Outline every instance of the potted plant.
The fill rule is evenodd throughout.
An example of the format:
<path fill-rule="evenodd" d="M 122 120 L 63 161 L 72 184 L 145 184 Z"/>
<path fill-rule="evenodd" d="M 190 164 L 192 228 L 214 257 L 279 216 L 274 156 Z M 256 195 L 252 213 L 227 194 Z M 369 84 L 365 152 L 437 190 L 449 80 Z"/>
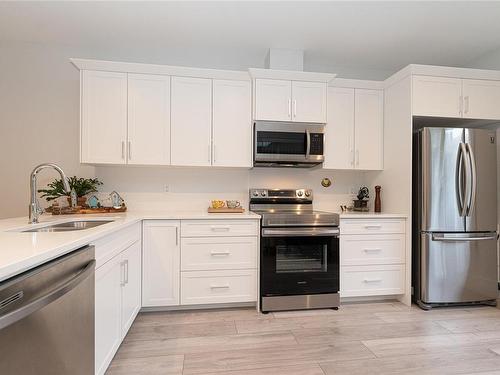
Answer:
<path fill-rule="evenodd" d="M 68 178 L 68 180 L 71 189 L 74 190 L 78 198 L 77 204 L 80 206 L 84 206 L 86 202 L 86 195 L 92 193 L 97 192 L 98 185 L 99 187 L 103 183 L 96 178 L 79 178 L 75 176 Z M 40 197 L 46 198 L 47 201 L 51 201 L 64 196 L 68 197 L 68 201 L 70 202 L 70 194 L 64 190 L 64 187 L 61 179 L 57 179 L 52 182 L 48 184 L 46 189 L 39 189 L 38 192 L 43 193 Z"/>

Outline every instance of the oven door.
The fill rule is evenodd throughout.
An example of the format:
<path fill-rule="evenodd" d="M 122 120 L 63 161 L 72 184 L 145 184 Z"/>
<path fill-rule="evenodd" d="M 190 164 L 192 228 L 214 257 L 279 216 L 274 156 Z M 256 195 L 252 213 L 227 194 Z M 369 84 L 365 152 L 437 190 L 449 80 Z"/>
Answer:
<path fill-rule="evenodd" d="M 319 228 L 263 228 L 261 239 L 261 268 L 260 272 L 261 282 L 260 287 L 262 296 L 308 295 L 312 294 L 335 293 L 339 291 L 339 251 L 338 228 L 317 227 Z"/>
<path fill-rule="evenodd" d="M 255 122 L 254 147 L 254 160 L 257 165 L 261 165 L 275 163 L 287 163 L 318 164 L 324 161 L 323 151 L 324 133 L 324 127 L 319 125 L 287 123 Z"/>

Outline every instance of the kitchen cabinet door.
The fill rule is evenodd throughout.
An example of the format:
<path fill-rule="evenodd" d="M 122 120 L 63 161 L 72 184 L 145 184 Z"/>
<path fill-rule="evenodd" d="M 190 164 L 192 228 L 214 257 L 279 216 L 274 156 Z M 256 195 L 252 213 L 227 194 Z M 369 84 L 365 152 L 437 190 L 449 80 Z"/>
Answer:
<path fill-rule="evenodd" d="M 383 170 L 383 90 L 355 89 L 355 103 L 354 107 L 355 129 L 355 168 L 365 170 Z"/>
<path fill-rule="evenodd" d="M 141 244 L 139 240 L 129 247 L 121 253 L 122 277 L 122 307 L 121 312 L 122 316 L 121 321 L 121 337 L 124 338 L 138 313 L 141 307 L 141 276 L 142 270 L 141 263 Z"/>
<path fill-rule="evenodd" d="M 120 345 L 122 339 L 121 320 L 121 294 L 122 268 L 119 255 L 106 263 L 96 270 L 95 277 L 95 374 L 101 375 L 104 374 Z"/>
<path fill-rule="evenodd" d="M 292 118 L 294 122 L 325 123 L 327 122 L 327 84 L 323 82 L 314 82 L 292 81 Z"/>
<path fill-rule="evenodd" d="M 413 76 L 413 88 L 412 92 L 413 116 L 429 116 L 455 118 L 462 117 L 462 80 L 455 78 L 436 77 L 426 76 Z"/>
<path fill-rule="evenodd" d="M 81 163 L 118 164 L 126 164 L 127 115 L 127 73 L 123 73 L 99 71 L 82 71 L 81 76 Z"/>
<path fill-rule="evenodd" d="M 127 146 L 128 152 L 128 164 L 159 165 L 170 165 L 170 77 L 168 76 L 141 74 L 128 74 L 128 142 Z"/>
<path fill-rule="evenodd" d="M 463 117 L 473 119 L 483 119 L 500 120 L 500 81 L 479 80 L 465 79 L 463 81 Z"/>
<path fill-rule="evenodd" d="M 249 81 L 213 80 L 213 165 L 217 166 L 232 167 L 251 167 L 252 157 L 252 134 L 251 111 L 251 85 Z"/>
<path fill-rule="evenodd" d="M 287 80 L 257 79 L 255 81 L 255 120 L 282 121 L 292 121 L 292 82 Z"/>
<path fill-rule="evenodd" d="M 355 124 L 354 111 L 354 104 L 355 90 L 352 88 L 338 88 L 330 87 L 328 90 L 328 121 L 325 127 L 325 146 L 324 150 L 325 158 L 322 168 L 329 169 L 354 169 L 354 128 Z"/>
<path fill-rule="evenodd" d="M 156 220 L 150 221 L 145 221 L 143 225 L 143 257 L 142 288 L 142 304 L 144 307 L 167 306 L 179 305 L 180 271 L 180 221 Z"/>
<path fill-rule="evenodd" d="M 212 111 L 212 83 L 211 79 L 183 77 L 172 77 L 171 100 L 171 164 L 178 166 L 207 166 L 211 165 L 211 133 Z"/>

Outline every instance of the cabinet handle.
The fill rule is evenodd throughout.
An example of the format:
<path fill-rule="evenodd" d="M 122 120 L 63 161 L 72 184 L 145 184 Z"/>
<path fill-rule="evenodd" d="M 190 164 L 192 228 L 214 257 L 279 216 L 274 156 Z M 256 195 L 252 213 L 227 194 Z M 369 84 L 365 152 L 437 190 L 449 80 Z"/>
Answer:
<path fill-rule="evenodd" d="M 124 263 L 125 269 L 125 284 L 128 284 L 129 282 L 129 260 L 127 260 L 129 259 L 125 260 L 125 265 Z"/>
<path fill-rule="evenodd" d="M 128 144 L 128 159 L 131 160 L 131 142 L 129 139 Z"/>
<path fill-rule="evenodd" d="M 465 107 L 464 112 L 466 115 L 469 111 L 469 96 L 465 96 L 464 99 L 464 105 Z"/>
<path fill-rule="evenodd" d="M 209 143 L 208 148 L 208 162 L 212 161 L 211 160 L 211 146 Z"/>
<path fill-rule="evenodd" d="M 177 247 L 178 245 L 178 228 L 176 225 L 175 230 L 175 243 Z"/>
<path fill-rule="evenodd" d="M 122 159 L 125 159 L 125 141 L 122 141 L 121 144 L 121 155 Z"/>
<path fill-rule="evenodd" d="M 460 95 L 459 98 L 459 100 L 458 105 L 459 103 L 458 109 L 460 117 L 462 115 L 463 101 L 463 96 Z"/>
<path fill-rule="evenodd" d="M 383 280 L 381 279 L 364 279 L 363 282 L 366 283 L 373 283 L 380 282 Z"/>
<path fill-rule="evenodd" d="M 381 225 L 379 224 L 372 224 L 370 225 L 366 225 L 364 226 L 366 230 L 367 229 L 380 229 L 381 227 Z"/>
<path fill-rule="evenodd" d="M 230 227 L 216 227 L 212 226 L 211 229 L 213 231 L 229 231 L 230 229 Z"/>
<path fill-rule="evenodd" d="M 214 143 L 213 148 L 213 161 L 215 164 L 216 160 L 216 146 Z"/>
<path fill-rule="evenodd" d="M 124 261 L 120 263 L 120 284 L 121 286 L 125 286 L 125 263 Z"/>
<path fill-rule="evenodd" d="M 297 115 L 297 100 L 294 100 L 294 117 L 298 116 Z"/>
<path fill-rule="evenodd" d="M 288 101 L 288 117 L 291 118 L 291 98 L 289 98 Z"/>
<path fill-rule="evenodd" d="M 357 148 L 356 153 L 356 166 L 359 166 L 360 161 L 359 160 L 359 151 Z"/>
<path fill-rule="evenodd" d="M 368 253 L 373 252 L 379 252 L 382 250 L 379 248 L 366 248 L 365 247 L 364 252 Z"/>
<path fill-rule="evenodd" d="M 231 287 L 228 285 L 210 285 L 210 288 L 213 289 L 228 289 Z"/>
<path fill-rule="evenodd" d="M 214 256 L 227 256 L 231 254 L 230 252 L 226 251 L 211 251 L 211 255 Z"/>

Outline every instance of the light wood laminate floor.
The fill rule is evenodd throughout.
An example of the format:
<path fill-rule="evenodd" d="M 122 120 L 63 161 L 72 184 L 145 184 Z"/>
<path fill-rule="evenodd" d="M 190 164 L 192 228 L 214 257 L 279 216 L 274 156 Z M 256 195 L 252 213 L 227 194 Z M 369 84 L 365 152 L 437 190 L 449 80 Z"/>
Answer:
<path fill-rule="evenodd" d="M 491 307 L 447 308 L 425 312 L 414 306 L 407 307 L 397 302 L 344 304 L 339 311 L 325 310 L 274 313 L 266 315 L 258 313 L 253 309 L 242 309 L 141 313 L 137 318 L 108 370 L 108 375 L 139 374 L 185 375 L 200 374 L 245 375 L 413 374 L 500 374 L 500 309 Z"/>

